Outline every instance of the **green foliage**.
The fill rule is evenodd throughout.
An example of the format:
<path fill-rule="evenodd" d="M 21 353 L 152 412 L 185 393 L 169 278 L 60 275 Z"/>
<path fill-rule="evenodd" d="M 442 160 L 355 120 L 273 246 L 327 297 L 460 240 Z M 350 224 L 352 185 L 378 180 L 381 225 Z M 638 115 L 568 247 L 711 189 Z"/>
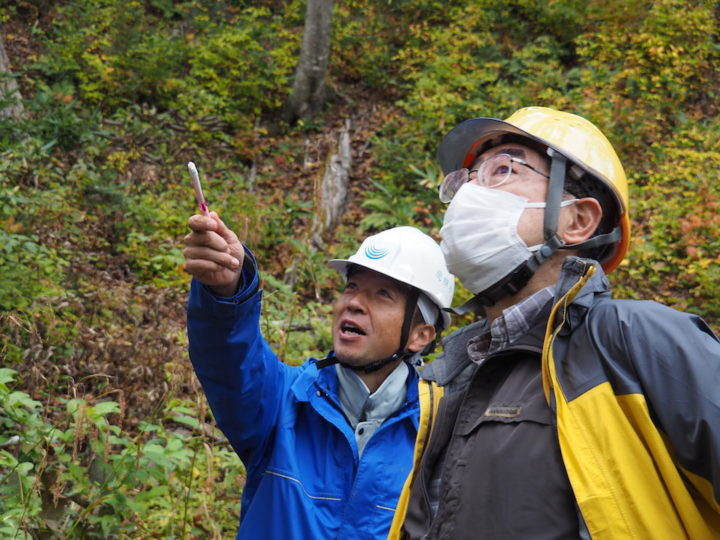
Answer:
<path fill-rule="evenodd" d="M 263 279 L 263 287 L 265 291 L 261 327 L 263 335 L 281 360 L 292 365 L 300 365 L 310 357 L 321 358 L 332 348 L 329 320 L 331 305 L 325 301 L 300 301 L 295 287 L 266 273 Z"/>
<path fill-rule="evenodd" d="M 191 403 L 170 401 L 165 412 L 166 423 L 140 422 L 138 435 L 130 437 L 112 420 L 123 414 L 120 403 L 108 400 L 71 398 L 65 401 L 65 414 L 58 413 L 52 423 L 45 418 L 42 404 L 12 387 L 17 372 L 3 367 L 0 373 L 0 529 L 6 537 L 29 538 L 44 535 L 67 538 L 98 538 L 121 537 L 146 538 L 214 535 L 234 529 L 235 519 L 223 521 L 222 514 L 234 515 L 241 489 L 237 482 L 244 472 L 236 454 L 229 448 L 217 445 L 204 425 L 197 421 L 198 412 Z M 224 509 L 216 508 L 212 520 L 207 520 L 201 507 L 222 504 Z"/>
<path fill-rule="evenodd" d="M 63 291 L 56 285 L 58 276 L 61 276 L 68 264 L 53 250 L 43 245 L 37 235 L 14 234 L 0 229 L 0 311 L 28 307 L 34 298 L 39 295 L 62 295 Z M 32 279 L 27 278 L 32 275 Z"/>
<path fill-rule="evenodd" d="M 114 109 L 133 102 L 150 102 L 164 109 L 174 109 L 194 118 L 216 116 L 231 124 L 250 129 L 256 116 L 267 110 L 278 109 L 286 92 L 287 81 L 295 64 L 294 55 L 299 43 L 297 34 L 287 30 L 282 19 L 273 15 L 267 8 L 249 7 L 241 10 L 226 2 L 209 3 L 193 0 L 178 3 L 156 2 L 149 4 L 136 1 L 122 3 L 99 0 L 84 0 L 60 5 L 52 30 L 45 38 L 47 53 L 38 58 L 32 67 L 57 82 L 75 85 L 83 100 Z"/>
<path fill-rule="evenodd" d="M 231 26 L 224 24 L 213 31 L 201 36 L 194 37 L 188 49 L 189 72 L 186 77 L 177 80 L 177 108 L 199 116 L 214 114 L 244 126 L 249 130 L 253 119 L 264 111 L 278 109 L 287 91 L 288 80 L 296 61 L 294 57 L 295 51 L 299 46 L 296 35 L 286 30 L 281 21 L 270 17 L 267 10 L 248 8 L 239 17 L 235 17 Z"/>
<path fill-rule="evenodd" d="M 162 98 L 167 95 L 166 81 L 180 68 L 187 50 L 182 46 L 184 38 L 181 32 L 172 33 L 173 23 L 166 18 L 147 13 L 143 3 L 135 1 L 121 3 L 98 0 L 84 0 L 59 6 L 52 30 L 48 35 L 45 43 L 49 52 L 40 57 L 34 67 L 46 75 L 61 81 L 70 80 L 75 82 L 84 99 L 96 103 L 107 101 L 112 105 L 127 100 Z M 181 5 L 184 10 L 199 9 L 199 2 L 187 2 Z M 192 14 L 186 11 L 185 16 L 189 18 Z"/>
<path fill-rule="evenodd" d="M 176 239 L 178 232 L 183 230 L 186 219 L 185 200 L 167 201 L 163 204 L 156 204 L 157 196 L 150 192 L 145 192 L 129 199 L 121 221 L 117 225 L 120 238 L 116 248 L 121 253 L 125 254 L 131 267 L 142 280 L 160 286 L 168 286 L 184 282 L 186 278 L 182 272 L 184 261 L 182 250 Z"/>
<path fill-rule="evenodd" d="M 568 28 L 577 32 L 582 20 L 581 3 L 541 3 L 520 1 L 501 4 L 491 1 L 458 3 L 454 6 L 452 24 L 434 26 L 424 22 L 411 28 L 406 45 L 397 52 L 396 61 L 400 63 L 408 89 L 406 96 L 399 103 L 408 114 L 415 118 L 421 134 L 437 141 L 447 128 L 466 118 L 476 116 L 505 116 L 520 106 L 540 102 L 548 104 L 560 99 L 574 79 L 565 77 L 566 65 L 574 58 Z"/>
<path fill-rule="evenodd" d="M 374 195 L 367 198 L 360 206 L 372 211 L 359 222 L 364 230 L 378 231 L 401 225 L 421 225 L 425 227 L 432 226 L 436 231 L 440 226 L 440 214 L 427 206 L 405 187 L 392 184 L 385 186 L 378 182 L 372 181 L 377 191 Z M 421 171 L 412 165 L 413 173 L 419 176 L 423 179 L 422 183 L 431 189 L 435 186 L 435 182 L 428 182 L 425 171 Z"/>
<path fill-rule="evenodd" d="M 675 0 L 662 0 L 651 4 L 612 2 L 597 5 L 590 12 L 588 31 L 579 37 L 577 51 L 585 67 L 581 72 L 577 98 L 583 97 L 585 109 L 593 116 L 602 117 L 610 138 L 628 153 L 642 155 L 653 142 L 665 141 L 671 134 L 672 128 L 682 122 L 685 114 L 702 117 L 701 108 L 717 106 L 717 64 L 720 59 L 717 28 L 712 4 L 705 2 L 686 3 Z"/>
<path fill-rule="evenodd" d="M 333 20 L 333 43 L 330 64 L 331 69 L 339 75 L 355 83 L 360 83 L 374 89 L 392 89 L 397 83 L 397 70 L 393 63 L 394 43 L 384 38 L 397 21 L 388 11 L 388 4 L 368 2 L 349 2 L 336 5 Z"/>
<path fill-rule="evenodd" d="M 65 296 L 61 283 L 69 261 L 57 246 L 48 245 L 37 231 L 35 224 L 61 212 L 61 190 L 51 191 L 39 190 L 21 183 L 17 184 L 11 183 L 11 179 L 21 178 L 35 184 L 44 173 L 55 174 L 55 167 L 48 160 L 48 152 L 53 143 L 45 144 L 37 139 L 27 139 L 24 144 L 5 151 L 0 151 L 0 312 L 16 308 L 27 308 L 37 296 Z"/>
<path fill-rule="evenodd" d="M 720 130 L 716 122 L 687 122 L 676 129 L 670 139 L 652 146 L 654 157 L 642 177 L 643 187 L 636 186 L 633 191 L 635 234 L 630 256 L 624 266 L 633 281 L 622 283 L 626 295 L 639 296 L 635 283 L 643 282 L 652 284 L 651 297 L 666 303 L 670 298 L 678 309 L 689 310 L 714 321 L 720 308 L 717 286 L 720 277 L 720 243 L 718 239 L 720 191 Z"/>
<path fill-rule="evenodd" d="M 23 367 L 22 376 L 0 368 L 0 536 L 87 538 L 228 537 L 236 527 L 243 472 L 237 458 L 215 431 L 186 363 L 183 307 L 188 278 L 183 272 L 182 238 L 195 205 L 187 176 L 186 161 L 197 162 L 209 204 L 257 254 L 264 288 L 263 332 L 280 357 L 291 364 L 324 354 L 332 345 L 328 320 L 340 277 L 325 265 L 326 258 L 351 254 L 364 235 L 391 226 L 411 223 L 437 236 L 444 211 L 435 194 L 441 175 L 434 156 L 440 137 L 462 119 L 479 116 L 505 117 L 521 106 L 544 105 L 579 113 L 599 125 L 617 149 L 630 179 L 632 241 L 626 261 L 611 276 L 617 296 L 652 299 L 703 315 L 716 329 L 720 323 L 719 194 L 720 142 L 720 53 L 716 5 L 701 1 L 462 0 L 350 1 L 335 5 L 329 83 L 334 98 L 323 114 L 282 133 L 271 121 L 288 92 L 302 36 L 305 3 L 180 0 L 78 0 L 51 2 L 45 0 L 4 5 L 0 18 L 26 113 L 21 119 L 0 117 L 0 355 L 4 366 Z M 322 250 L 309 240 L 315 184 L 336 126 L 352 119 L 351 209 Z M 470 296 L 458 286 L 456 305 Z"/>

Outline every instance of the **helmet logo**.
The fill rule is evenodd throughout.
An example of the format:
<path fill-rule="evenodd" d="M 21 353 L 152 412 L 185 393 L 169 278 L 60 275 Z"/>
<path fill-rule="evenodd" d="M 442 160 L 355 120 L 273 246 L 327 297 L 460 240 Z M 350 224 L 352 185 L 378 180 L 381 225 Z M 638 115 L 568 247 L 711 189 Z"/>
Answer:
<path fill-rule="evenodd" d="M 369 259 L 374 259 L 372 260 L 380 259 L 384 257 L 391 251 L 387 248 L 378 248 L 374 246 L 367 246 L 364 251 L 365 256 Z"/>
<path fill-rule="evenodd" d="M 450 278 L 449 274 L 444 273 L 441 271 L 437 271 L 435 276 L 439 283 L 441 283 L 446 289 L 450 289 L 452 283 L 454 291 L 454 282 Z"/>

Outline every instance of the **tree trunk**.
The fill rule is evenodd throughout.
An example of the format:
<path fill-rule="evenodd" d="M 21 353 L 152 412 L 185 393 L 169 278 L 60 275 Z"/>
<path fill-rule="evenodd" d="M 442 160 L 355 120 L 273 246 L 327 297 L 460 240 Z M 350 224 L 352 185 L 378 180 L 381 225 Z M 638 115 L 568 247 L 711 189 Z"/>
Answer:
<path fill-rule="evenodd" d="M 286 271 L 284 282 L 294 287 L 298 278 L 299 267 L 302 263 L 298 258 L 308 258 L 319 251 L 325 252 L 327 248 L 326 242 L 332 237 L 334 230 L 339 223 L 346 206 L 351 162 L 350 120 L 346 120 L 345 127 L 341 130 L 336 150 L 331 150 L 328 154 L 322 178 L 316 177 L 314 184 L 314 215 L 312 224 L 307 236 L 301 242 L 307 246 L 307 251 L 302 251 Z M 314 293 L 317 300 L 321 300 L 321 283 L 315 281 L 315 288 Z"/>
<path fill-rule="evenodd" d="M 0 32 L 0 118 L 6 118 L 10 117 L 19 118 L 23 113 L 22 99 L 18 87 L 17 83 L 10 69 L 9 60 L 5 50 L 2 32 Z"/>
<path fill-rule="evenodd" d="M 332 19 L 332 0 L 307 0 L 304 34 L 299 61 L 295 73 L 292 91 L 285 104 L 282 119 L 291 124 L 302 118 L 310 118 L 320 111 L 324 102 L 325 94 L 325 79 L 329 56 Z"/>
<path fill-rule="evenodd" d="M 345 209 L 351 164 L 350 121 L 346 120 L 345 127 L 340 133 L 337 150 L 329 155 L 326 163 L 326 167 L 322 179 L 316 179 L 314 187 L 315 213 L 311 230 L 311 238 L 314 245 L 319 248 L 323 248 L 325 241 L 331 237 Z"/>

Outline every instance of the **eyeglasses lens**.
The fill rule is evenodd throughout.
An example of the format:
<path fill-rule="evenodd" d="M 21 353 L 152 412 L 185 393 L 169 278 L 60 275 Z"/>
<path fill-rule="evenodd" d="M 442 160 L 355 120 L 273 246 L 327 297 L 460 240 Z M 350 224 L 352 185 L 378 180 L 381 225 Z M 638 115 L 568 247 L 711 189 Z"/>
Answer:
<path fill-rule="evenodd" d="M 479 168 L 471 171 L 465 168 L 450 172 L 443 180 L 439 189 L 439 198 L 444 203 L 449 203 L 462 186 L 462 185 L 471 180 L 470 175 L 474 174 L 478 175 L 473 179 L 480 185 L 491 188 L 498 186 L 506 182 L 512 172 L 512 163 L 513 159 L 510 155 L 504 154 L 498 154 L 488 159 L 481 164 Z"/>
<path fill-rule="evenodd" d="M 490 188 L 498 186 L 506 182 L 512 172 L 512 163 L 513 159 L 508 154 L 498 154 L 488 159 L 482 163 L 477 172 L 477 180 L 479 184 Z"/>
<path fill-rule="evenodd" d="M 469 173 L 468 169 L 464 168 L 449 173 L 445 177 L 442 182 L 439 189 L 439 197 L 442 203 L 449 203 L 463 184 L 469 181 Z"/>

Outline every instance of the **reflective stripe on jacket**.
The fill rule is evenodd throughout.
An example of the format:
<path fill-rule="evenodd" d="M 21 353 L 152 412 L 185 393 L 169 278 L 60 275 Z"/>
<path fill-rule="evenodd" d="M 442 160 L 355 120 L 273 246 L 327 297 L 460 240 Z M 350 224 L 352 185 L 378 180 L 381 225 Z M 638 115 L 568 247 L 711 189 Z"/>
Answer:
<path fill-rule="evenodd" d="M 587 532 L 595 539 L 639 538 L 720 539 L 720 341 L 698 316 L 682 313 L 653 302 L 614 300 L 609 295 L 609 283 L 595 262 L 572 257 L 567 260 L 556 288 L 556 301 L 547 324 L 543 346 L 542 362 L 543 390 L 556 420 L 560 453 Z M 476 369 L 453 341 L 468 342 L 465 328 L 445 340 L 445 353 L 421 374 L 453 388 L 452 395 L 461 395 Z M 407 506 L 417 528 L 428 505 L 419 500 L 428 496 L 419 489 L 414 489 Z M 472 504 L 467 507 L 475 514 L 462 521 L 477 523 L 477 530 L 461 532 L 467 537 L 483 537 L 483 517 Z M 461 417 L 462 399 L 453 398 L 446 414 Z M 460 485 L 473 481 L 466 471 L 452 479 Z M 430 439 L 427 447 L 435 450 L 448 442 Z"/>
<path fill-rule="evenodd" d="M 407 478 L 401 494 L 387 540 L 398 540 L 401 536 L 401 529 L 407 510 L 410 493 L 410 487 L 419 467 L 427 443 L 431 436 L 439 406 L 439 402 L 444 393 L 444 388 L 431 381 L 421 380 L 419 384 L 419 393 L 420 415 L 418 431 L 414 451 L 412 469 Z"/>
<path fill-rule="evenodd" d="M 243 285 L 235 297 L 227 299 L 217 298 L 205 287 L 193 280 L 188 305 L 188 328 L 190 356 L 219 426 L 246 467 L 247 477 L 242 496 L 241 518 L 237 539 L 379 539 L 387 536 L 402 486 L 411 468 L 419 412 L 416 370 L 409 370 L 407 399 L 400 410 L 386 420 L 369 441 L 360 460 L 353 430 L 341 411 L 335 368 L 318 369 L 313 358 L 297 368 L 279 361 L 262 336 L 259 327 L 261 299 L 254 262 L 248 253 L 252 263 L 243 267 Z"/>

